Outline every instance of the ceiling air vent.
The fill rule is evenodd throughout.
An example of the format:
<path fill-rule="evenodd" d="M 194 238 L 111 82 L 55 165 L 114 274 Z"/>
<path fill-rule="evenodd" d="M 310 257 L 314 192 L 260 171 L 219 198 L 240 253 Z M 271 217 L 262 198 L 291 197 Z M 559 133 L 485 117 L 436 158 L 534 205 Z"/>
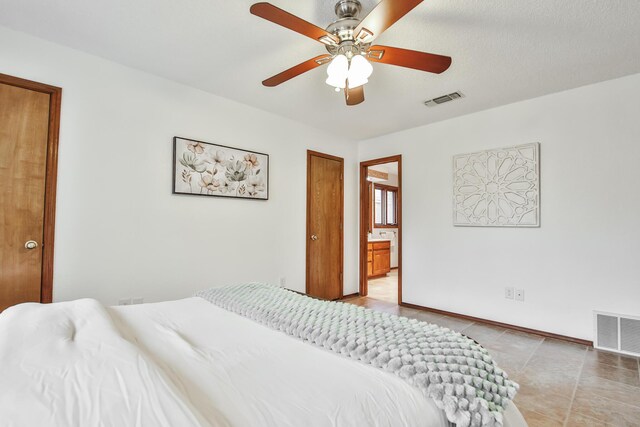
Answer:
<path fill-rule="evenodd" d="M 453 93 L 446 95 L 441 96 L 427 101 L 425 101 L 425 105 L 428 106 L 432 107 L 438 105 L 458 99 L 459 99 L 465 96 L 460 92 L 453 92 Z"/>
<path fill-rule="evenodd" d="M 599 312 L 594 312 L 595 334 L 595 338 L 594 347 L 597 348 L 635 356 L 640 356 L 640 317 L 630 316 L 625 316 L 618 314 Z"/>

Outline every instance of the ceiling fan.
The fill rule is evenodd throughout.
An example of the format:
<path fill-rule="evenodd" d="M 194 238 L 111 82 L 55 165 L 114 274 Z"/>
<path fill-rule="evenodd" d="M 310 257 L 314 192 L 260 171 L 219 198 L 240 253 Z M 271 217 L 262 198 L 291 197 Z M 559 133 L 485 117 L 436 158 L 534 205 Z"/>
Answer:
<path fill-rule="evenodd" d="M 439 74 L 448 69 L 451 63 L 451 57 L 387 46 L 371 45 L 374 39 L 424 0 L 381 0 L 364 19 L 360 20 L 361 5 L 358 0 L 338 0 L 334 10 L 338 18 L 324 30 L 269 3 L 263 2 L 251 5 L 250 13 L 323 43 L 329 53 L 312 58 L 263 81 L 263 85 L 270 87 L 276 86 L 306 72 L 328 63 L 326 83 L 334 87 L 336 91 L 344 90 L 346 104 L 350 106 L 359 104 L 364 101 L 364 85 L 374 70 L 369 61 L 384 63 Z"/>

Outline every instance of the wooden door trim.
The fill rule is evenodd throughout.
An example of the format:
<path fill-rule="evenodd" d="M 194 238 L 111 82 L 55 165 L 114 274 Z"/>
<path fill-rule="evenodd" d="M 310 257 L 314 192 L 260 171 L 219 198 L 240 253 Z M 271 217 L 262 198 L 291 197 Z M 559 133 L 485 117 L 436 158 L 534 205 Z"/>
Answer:
<path fill-rule="evenodd" d="M 50 94 L 49 127 L 46 158 L 44 215 L 44 225 L 42 247 L 43 252 L 42 259 L 41 303 L 52 303 L 53 284 L 54 250 L 56 202 L 58 155 L 60 120 L 62 90 L 61 88 L 0 73 L 0 84 L 4 84 L 43 93 Z"/>
<path fill-rule="evenodd" d="M 402 155 L 395 155 L 387 157 L 360 162 L 360 215 L 359 248 L 359 291 L 361 296 L 366 296 L 368 292 L 367 267 L 367 259 L 368 229 L 371 213 L 368 205 L 363 195 L 368 193 L 367 179 L 368 173 L 368 167 L 386 163 L 397 162 L 398 166 L 397 220 L 398 236 L 398 305 L 402 304 Z"/>
<path fill-rule="evenodd" d="M 311 150 L 307 150 L 307 190 L 306 213 L 306 232 L 305 237 L 306 243 L 305 289 L 305 293 L 309 294 L 310 258 L 310 245 L 311 225 L 310 221 L 311 217 L 310 207 L 311 203 L 311 177 L 310 173 L 311 157 L 314 156 L 337 161 L 341 163 L 341 184 L 340 189 L 341 193 L 340 200 L 340 222 L 341 226 L 340 241 L 341 274 L 340 287 L 340 298 L 344 298 L 344 208 L 344 158 L 339 157 Z"/>

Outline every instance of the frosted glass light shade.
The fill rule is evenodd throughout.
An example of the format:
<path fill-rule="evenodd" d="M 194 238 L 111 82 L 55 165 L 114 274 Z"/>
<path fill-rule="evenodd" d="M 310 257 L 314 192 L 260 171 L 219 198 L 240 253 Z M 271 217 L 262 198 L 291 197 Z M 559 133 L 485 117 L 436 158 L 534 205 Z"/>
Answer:
<path fill-rule="evenodd" d="M 349 61 L 345 55 L 337 55 L 328 66 L 327 71 L 328 78 L 326 79 L 326 83 L 331 86 L 342 89 L 346 87 L 346 82 L 349 72 Z"/>
<path fill-rule="evenodd" d="M 361 55 L 356 55 L 351 59 L 351 63 L 350 67 L 348 71 L 348 79 L 349 87 L 354 88 L 366 84 L 373 71 L 372 65 Z"/>

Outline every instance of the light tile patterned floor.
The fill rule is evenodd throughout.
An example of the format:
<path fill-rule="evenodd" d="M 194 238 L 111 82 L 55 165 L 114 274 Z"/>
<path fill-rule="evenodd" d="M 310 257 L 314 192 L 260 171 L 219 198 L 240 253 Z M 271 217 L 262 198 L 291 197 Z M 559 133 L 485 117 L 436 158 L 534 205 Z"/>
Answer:
<path fill-rule="evenodd" d="M 368 285 L 369 289 L 368 296 L 372 298 L 390 302 L 397 303 L 398 289 L 397 291 L 398 281 L 398 270 L 394 269 L 384 277 L 369 280 Z"/>
<path fill-rule="evenodd" d="M 462 332 L 480 343 L 490 351 L 500 366 L 508 372 L 511 378 L 520 383 L 521 390 L 514 400 L 530 426 L 568 426 L 572 427 L 611 426 L 640 427 L 640 368 L 639 359 L 599 351 L 580 345 L 519 332 L 481 323 L 468 321 L 429 312 L 402 307 L 396 303 L 370 297 L 351 297 L 343 301 L 374 309 L 430 322 Z M 378 298 L 386 292 L 382 289 L 376 289 Z"/>

